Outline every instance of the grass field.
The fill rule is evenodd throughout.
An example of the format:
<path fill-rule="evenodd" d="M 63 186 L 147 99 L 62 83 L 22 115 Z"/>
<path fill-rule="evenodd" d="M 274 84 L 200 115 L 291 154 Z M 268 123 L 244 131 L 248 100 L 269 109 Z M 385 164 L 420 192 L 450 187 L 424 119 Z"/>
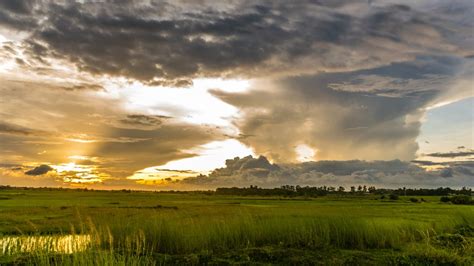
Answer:
<path fill-rule="evenodd" d="M 474 265 L 474 206 L 441 203 L 438 197 L 423 197 L 426 202 L 412 203 L 407 196 L 395 201 L 381 200 L 379 196 L 327 196 L 315 198 L 244 197 L 211 195 L 200 193 L 184 193 L 180 194 L 144 192 L 52 190 L 9 190 L 0 190 L 0 232 L 3 240 L 0 264 L 133 265 L 153 264 L 162 265 L 231 265 L 235 264 L 250 265 L 282 264 L 297 265 Z M 82 237 L 88 241 L 74 252 L 62 251 L 54 246 L 61 242 L 60 237 Z M 24 248 L 26 242 L 33 242 L 37 239 L 36 247 Z"/>

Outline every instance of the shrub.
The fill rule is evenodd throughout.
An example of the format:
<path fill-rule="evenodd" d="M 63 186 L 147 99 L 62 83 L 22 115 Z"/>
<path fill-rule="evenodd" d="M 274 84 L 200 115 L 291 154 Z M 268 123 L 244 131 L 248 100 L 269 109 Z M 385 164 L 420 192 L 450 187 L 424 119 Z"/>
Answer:
<path fill-rule="evenodd" d="M 474 227 L 471 226 L 467 224 L 463 224 L 465 225 L 461 225 L 457 226 L 456 230 L 455 232 L 463 236 L 470 237 L 474 237 Z"/>
<path fill-rule="evenodd" d="M 471 197 L 472 196 L 464 195 L 457 195 L 450 197 L 444 196 L 440 198 L 440 201 L 443 202 L 451 202 L 454 204 L 461 204 L 465 205 L 474 204 L 474 202 Z"/>
<path fill-rule="evenodd" d="M 467 261 L 463 258 L 453 252 L 448 252 L 444 250 L 428 249 L 430 250 L 419 250 L 398 256 L 394 260 L 391 264 L 394 265 L 430 265 L 469 265 Z"/>
<path fill-rule="evenodd" d="M 390 194 L 389 197 L 390 200 L 398 200 L 399 198 L 400 197 L 396 194 Z"/>
<path fill-rule="evenodd" d="M 418 203 L 420 201 L 416 198 L 410 198 L 410 201 L 414 203 Z"/>
<path fill-rule="evenodd" d="M 438 235 L 435 239 L 435 244 L 439 246 L 453 249 L 462 250 L 466 249 L 469 243 L 462 235 L 458 234 L 441 234 L 443 235 Z"/>
<path fill-rule="evenodd" d="M 474 203 L 470 196 L 466 195 L 458 195 L 451 197 L 450 200 L 453 204 L 472 204 Z"/>
<path fill-rule="evenodd" d="M 450 202 L 450 198 L 447 196 L 442 196 L 440 199 L 441 202 L 446 202 L 444 203 L 449 202 Z"/>

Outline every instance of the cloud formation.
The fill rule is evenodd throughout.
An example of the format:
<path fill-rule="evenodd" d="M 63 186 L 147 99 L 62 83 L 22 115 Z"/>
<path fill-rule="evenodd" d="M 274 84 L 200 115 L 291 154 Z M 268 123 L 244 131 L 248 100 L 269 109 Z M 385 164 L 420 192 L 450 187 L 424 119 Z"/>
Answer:
<path fill-rule="evenodd" d="M 121 123 L 127 126 L 138 127 L 157 127 L 159 126 L 164 122 L 162 121 L 171 118 L 167 116 L 150 115 L 152 116 L 140 114 L 128 114 L 124 119 L 120 120 Z"/>
<path fill-rule="evenodd" d="M 472 93 L 469 85 L 461 87 L 454 85 L 461 80 L 470 81 L 472 72 L 462 70 L 471 66 L 470 60 L 451 57 L 433 57 L 420 57 L 415 60 L 364 70 L 292 77 L 269 81 L 264 81 L 254 84 L 254 90 L 242 93 L 233 93 L 214 91 L 214 95 L 224 101 L 241 109 L 241 115 L 235 122 L 242 134 L 249 136 L 240 140 L 254 149 L 256 154 L 262 154 L 278 162 L 293 162 L 298 158 L 295 148 L 299 145 L 304 144 L 316 150 L 316 159 L 335 159 L 346 160 L 350 159 L 385 160 L 397 159 L 408 160 L 414 159 L 418 146 L 416 139 L 419 134 L 421 121 L 425 108 L 443 99 L 446 95 L 467 94 Z"/>
<path fill-rule="evenodd" d="M 417 53 L 453 53 L 463 56 L 473 52 L 467 34 L 472 25 L 467 18 L 474 5 L 468 1 L 458 1 L 459 10 L 450 9 L 451 3 L 439 2 L 433 7 L 431 1 L 422 1 L 416 4 L 396 4 L 389 1 L 301 1 L 297 3 L 262 1 L 253 2 L 239 1 L 218 4 L 208 1 L 197 3 L 186 1 L 132 1 L 124 3 L 87 1 L 26 1 L 8 0 L 2 1 L 3 9 L 0 14 L 0 23 L 11 29 L 29 33 L 25 43 L 26 53 L 41 59 L 51 57 L 66 59 L 82 70 L 98 75 L 119 76 L 139 80 L 147 83 L 179 86 L 189 85 L 191 79 L 201 76 L 236 76 L 259 77 L 284 73 L 299 74 L 312 74 L 322 71 L 335 71 L 364 69 L 401 61 L 413 59 Z"/>
<path fill-rule="evenodd" d="M 474 150 L 471 150 L 467 151 L 461 151 L 455 152 L 439 153 L 441 152 L 427 154 L 425 155 L 431 157 L 448 158 L 465 157 L 470 156 L 474 156 Z"/>
<path fill-rule="evenodd" d="M 412 163 L 398 160 L 384 161 L 363 161 L 359 160 L 343 161 L 324 161 L 277 165 L 264 163 L 267 159 L 261 156 L 257 159 L 251 157 L 228 159 L 225 168 L 217 169 L 207 176 L 199 176 L 185 179 L 178 182 L 199 187 L 209 187 L 213 188 L 220 187 L 257 185 L 264 187 L 277 187 L 283 185 L 308 185 L 313 186 L 317 185 L 346 186 L 363 184 L 381 187 L 399 187 L 403 186 L 424 187 L 455 186 L 453 187 L 474 186 L 473 174 L 474 166 L 472 161 L 466 162 L 450 163 L 441 169 L 433 171 L 428 171 Z M 255 162 L 249 167 L 241 167 L 249 162 Z"/>
<path fill-rule="evenodd" d="M 53 168 L 48 165 L 41 165 L 37 167 L 36 167 L 31 170 L 25 172 L 26 175 L 33 175 L 33 176 L 46 174 L 47 173 L 50 171 L 54 170 Z"/>
<path fill-rule="evenodd" d="M 466 162 L 439 163 L 420 159 L 414 163 L 404 162 L 416 159 L 418 148 L 417 139 L 426 110 L 446 103 L 473 96 L 472 81 L 474 74 L 474 40 L 472 36 L 474 3 L 466 0 L 378 1 L 309 1 L 287 2 L 238 0 L 229 2 L 204 1 L 92 1 L 0 0 L 0 154 L 2 164 L 58 166 L 74 162 L 75 171 L 65 170 L 59 180 L 71 182 L 99 182 L 101 173 L 118 186 L 131 185 L 124 178 L 139 170 L 204 153 L 194 149 L 206 143 L 233 138 L 251 147 L 259 157 L 228 160 L 225 168 L 214 171 L 209 180 L 234 182 L 272 184 L 301 181 L 306 182 L 355 181 L 417 184 L 426 183 L 447 184 L 470 183 L 462 179 L 472 174 L 472 167 Z M 235 90 L 225 86 L 194 86 L 198 78 L 244 79 L 249 84 Z M 472 152 L 434 153 L 430 150 L 430 157 L 445 159 L 472 156 Z M 315 156 L 299 156 L 297 147 L 313 148 Z M 298 165 L 298 158 L 325 160 L 319 163 Z M 430 172 L 420 166 L 443 167 Z M 456 144 L 471 147 L 463 140 Z M 38 180 L 45 176 L 29 176 Z"/>
<path fill-rule="evenodd" d="M 0 123 L 0 133 L 6 134 L 21 135 L 27 135 L 25 136 L 32 135 L 40 135 L 45 133 L 38 130 L 34 130 L 23 127 L 20 126 L 7 123 Z"/>
<path fill-rule="evenodd" d="M 35 163 L 58 165 L 74 162 L 78 165 L 90 165 L 92 157 L 96 173 L 103 173 L 118 178 L 124 178 L 143 168 L 164 164 L 170 161 L 195 156 L 191 149 L 209 142 L 223 138 L 223 134 L 217 129 L 171 120 L 165 116 L 128 113 L 123 107 L 122 99 L 104 97 L 101 92 L 56 90 L 41 82 L 28 82 L 24 83 L 3 79 L 0 85 L 1 100 L 0 109 L 0 153 L 3 163 L 14 164 Z"/>

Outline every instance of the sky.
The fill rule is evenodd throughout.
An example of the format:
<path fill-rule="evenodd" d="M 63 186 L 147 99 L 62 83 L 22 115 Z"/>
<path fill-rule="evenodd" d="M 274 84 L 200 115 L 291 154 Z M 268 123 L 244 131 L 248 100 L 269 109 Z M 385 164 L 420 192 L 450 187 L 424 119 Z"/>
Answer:
<path fill-rule="evenodd" d="M 175 189 L 212 189 L 222 186 L 340 185 L 345 186 L 363 184 L 381 187 L 463 187 L 474 187 L 474 19 L 474 2 L 461 0 L 445 1 L 441 0 L 399 1 L 385 0 L 353 1 L 325 0 L 291 1 L 186 1 L 86 1 L 0 0 L 0 185 L 162 190 Z"/>

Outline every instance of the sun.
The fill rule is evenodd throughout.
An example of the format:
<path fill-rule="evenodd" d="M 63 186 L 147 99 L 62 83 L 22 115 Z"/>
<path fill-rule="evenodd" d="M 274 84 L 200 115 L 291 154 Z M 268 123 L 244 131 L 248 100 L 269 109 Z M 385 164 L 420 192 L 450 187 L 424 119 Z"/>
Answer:
<path fill-rule="evenodd" d="M 74 161 L 69 163 L 60 164 L 56 165 L 52 165 L 52 168 L 56 171 L 58 176 L 62 178 L 64 182 L 69 183 L 102 183 L 105 178 L 106 180 L 109 176 L 107 174 L 101 173 L 98 171 L 96 166 L 90 165 L 86 165 L 76 164 Z"/>

